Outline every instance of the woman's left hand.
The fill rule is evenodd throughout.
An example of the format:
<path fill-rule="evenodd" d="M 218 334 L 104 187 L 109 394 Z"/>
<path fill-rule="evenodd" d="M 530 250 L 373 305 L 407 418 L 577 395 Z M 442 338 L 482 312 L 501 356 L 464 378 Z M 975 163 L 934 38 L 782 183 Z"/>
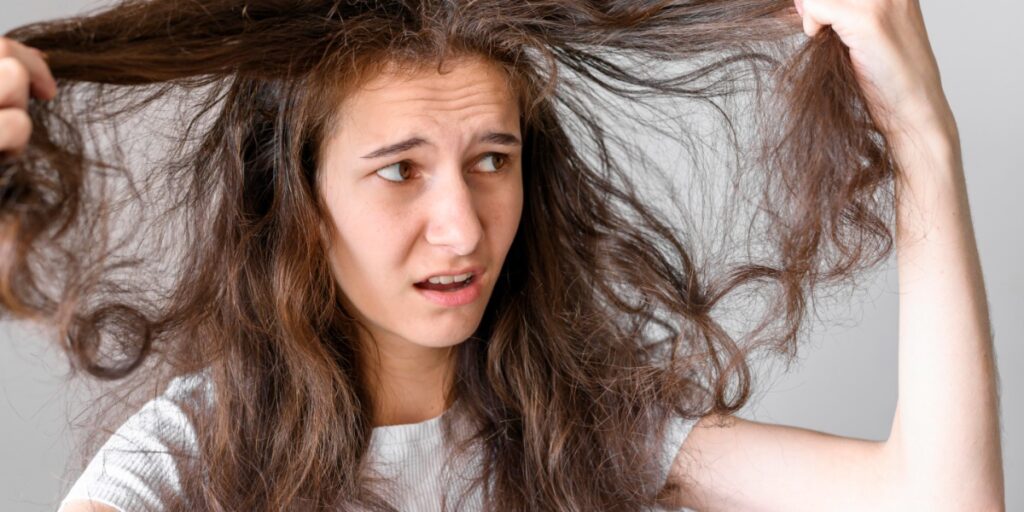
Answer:
<path fill-rule="evenodd" d="M 826 25 L 830 26 L 849 49 L 851 60 L 875 118 L 887 135 L 902 138 L 908 136 L 955 134 L 955 122 L 941 86 L 939 69 L 930 45 L 918 0 L 795 0 L 796 9 L 803 21 L 804 32 L 812 38 Z"/>

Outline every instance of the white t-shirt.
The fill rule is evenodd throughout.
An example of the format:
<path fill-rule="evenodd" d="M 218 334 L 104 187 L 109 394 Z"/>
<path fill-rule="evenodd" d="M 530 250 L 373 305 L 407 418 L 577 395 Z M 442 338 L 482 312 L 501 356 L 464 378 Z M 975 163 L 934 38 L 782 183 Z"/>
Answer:
<path fill-rule="evenodd" d="M 151 511 L 165 510 L 157 496 L 166 492 L 180 492 L 179 465 L 170 453 L 194 453 L 197 442 L 194 430 L 177 400 L 202 385 L 208 397 L 212 397 L 207 375 L 202 373 L 173 379 L 164 393 L 148 402 L 119 427 L 98 451 L 61 502 L 61 507 L 72 499 L 85 499 L 107 504 L 122 512 Z M 370 455 L 373 467 L 396 480 L 399 496 L 389 496 L 389 500 L 401 510 L 428 511 L 440 509 L 442 475 L 438 461 L 445 458 L 440 420 L 446 412 L 441 415 L 418 423 L 375 427 L 371 437 Z M 666 431 L 661 460 L 662 482 L 667 478 L 669 468 L 695 421 L 673 417 Z M 457 467 L 456 471 L 473 472 L 480 459 L 475 458 Z M 479 511 L 480 498 L 477 492 L 467 505 Z M 455 422 L 456 432 L 462 432 L 461 423 Z"/>

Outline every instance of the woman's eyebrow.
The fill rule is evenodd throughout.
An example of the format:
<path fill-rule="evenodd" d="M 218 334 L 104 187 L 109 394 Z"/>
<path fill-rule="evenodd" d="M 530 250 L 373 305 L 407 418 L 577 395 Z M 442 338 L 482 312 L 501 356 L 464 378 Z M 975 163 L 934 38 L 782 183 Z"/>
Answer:
<path fill-rule="evenodd" d="M 365 159 L 371 159 L 389 156 L 400 153 L 421 145 L 430 143 L 426 139 L 416 136 L 399 142 L 382 147 L 362 157 Z M 482 142 L 498 144 L 510 146 L 521 146 L 521 140 L 511 133 L 491 131 L 484 134 L 477 141 Z"/>

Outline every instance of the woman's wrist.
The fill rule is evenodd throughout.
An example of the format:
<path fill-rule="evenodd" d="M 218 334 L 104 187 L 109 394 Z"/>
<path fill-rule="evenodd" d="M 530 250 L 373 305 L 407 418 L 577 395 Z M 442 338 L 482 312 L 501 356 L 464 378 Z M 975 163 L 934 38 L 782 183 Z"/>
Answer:
<path fill-rule="evenodd" d="M 895 123 L 890 132 L 891 141 L 897 149 L 901 147 L 912 148 L 926 148 L 941 154 L 959 155 L 959 131 L 951 108 L 944 95 L 940 92 L 938 97 L 931 98 L 923 95 L 921 100 L 915 104 L 906 105 L 902 112 L 895 116 L 899 121 Z"/>
<path fill-rule="evenodd" d="M 924 173 L 930 175 L 942 172 L 958 172 L 962 175 L 961 152 L 959 131 L 951 109 L 944 96 L 937 99 L 924 98 L 919 106 L 907 105 L 901 114 L 895 117 L 899 120 L 889 131 L 889 141 L 906 179 L 912 180 L 915 173 Z"/>

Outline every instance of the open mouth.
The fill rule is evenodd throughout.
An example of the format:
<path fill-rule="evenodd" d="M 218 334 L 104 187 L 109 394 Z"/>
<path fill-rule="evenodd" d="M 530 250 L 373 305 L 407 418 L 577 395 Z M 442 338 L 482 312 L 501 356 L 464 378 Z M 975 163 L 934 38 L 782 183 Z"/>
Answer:
<path fill-rule="evenodd" d="M 426 281 L 415 283 L 414 286 L 421 289 L 446 292 L 459 290 L 468 286 L 476 279 L 476 275 L 471 275 L 469 278 L 461 282 L 455 282 L 447 284 L 437 284 Z"/>

